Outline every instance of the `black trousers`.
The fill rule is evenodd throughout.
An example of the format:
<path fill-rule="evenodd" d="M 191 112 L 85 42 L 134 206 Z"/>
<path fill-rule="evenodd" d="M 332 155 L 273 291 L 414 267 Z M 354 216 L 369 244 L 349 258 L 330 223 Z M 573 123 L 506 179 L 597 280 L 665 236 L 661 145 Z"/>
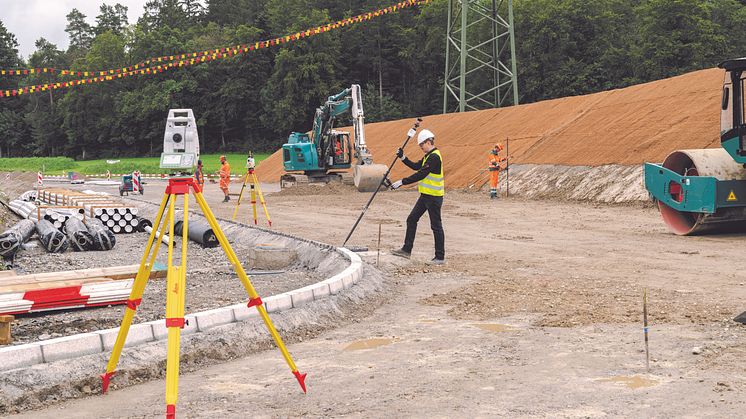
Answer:
<path fill-rule="evenodd" d="M 413 248 L 418 222 L 422 215 L 427 211 L 430 219 L 431 228 L 433 232 L 435 245 L 435 257 L 438 259 L 444 259 L 445 255 L 444 236 L 444 232 L 441 219 L 441 210 L 443 202 L 443 197 L 421 194 L 407 219 L 407 226 L 405 240 L 403 251 L 411 252 Z"/>

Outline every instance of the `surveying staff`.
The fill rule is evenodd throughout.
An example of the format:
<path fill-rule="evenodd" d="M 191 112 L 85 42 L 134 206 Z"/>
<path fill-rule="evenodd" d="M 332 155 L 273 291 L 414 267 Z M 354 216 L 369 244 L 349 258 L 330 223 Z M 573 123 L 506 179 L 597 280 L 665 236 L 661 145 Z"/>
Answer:
<path fill-rule="evenodd" d="M 397 156 L 410 168 L 417 171 L 412 175 L 392 184 L 391 188 L 395 190 L 402 186 L 418 182 L 419 197 L 407 219 L 407 228 L 403 247 L 392 251 L 392 255 L 409 258 L 413 247 L 418 221 L 427 210 L 430 220 L 431 227 L 434 236 L 435 256 L 428 264 L 435 264 L 440 265 L 445 263 L 444 231 L 442 225 L 441 214 L 444 192 L 444 181 L 442 157 L 440 151 L 434 146 L 435 136 L 431 131 L 424 129 L 418 135 L 418 145 L 425 154 L 421 160 L 414 162 L 408 159 L 400 147 L 397 152 Z"/>
<path fill-rule="evenodd" d="M 196 183 L 199 187 L 199 190 L 202 191 L 204 190 L 204 180 L 203 165 L 201 159 L 197 161 L 197 167 L 195 173 L 195 179 Z"/>
<path fill-rule="evenodd" d="M 220 156 L 221 167 L 219 172 L 220 180 L 219 185 L 225 196 L 222 202 L 226 202 L 230 201 L 229 193 L 230 175 L 230 166 L 226 159 L 227 158 L 223 155 Z"/>
<path fill-rule="evenodd" d="M 501 170 L 500 166 L 501 162 L 508 160 L 500 155 L 499 157 L 499 152 L 503 150 L 502 144 L 496 143 L 494 147 L 490 152 L 488 159 L 489 163 L 488 168 L 490 176 L 490 196 L 492 200 L 498 198 L 497 192 L 499 180 L 499 171 Z"/>

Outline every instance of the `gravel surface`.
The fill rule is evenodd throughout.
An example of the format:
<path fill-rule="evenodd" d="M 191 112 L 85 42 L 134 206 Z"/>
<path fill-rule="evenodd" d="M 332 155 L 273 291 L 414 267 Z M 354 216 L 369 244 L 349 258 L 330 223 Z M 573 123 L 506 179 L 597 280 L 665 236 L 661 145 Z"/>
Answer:
<path fill-rule="evenodd" d="M 197 243 L 189 242 L 187 266 L 188 271 L 185 312 L 190 313 L 217 308 L 246 301 L 248 295 L 221 248 L 203 248 Z M 18 274 L 26 274 L 129 265 L 138 265 L 148 239 L 148 233 L 118 234 L 116 245 L 112 251 L 68 252 L 61 254 L 49 254 L 34 240 L 30 241 L 25 248 L 16 255 L 14 268 Z M 57 337 L 116 327 L 120 325 L 125 305 L 16 315 L 16 321 L 12 324 L 13 344 L 20 344 Z M 307 255 L 286 268 L 284 273 L 249 276 L 259 296 L 266 297 L 302 287 L 325 279 L 344 268 L 319 260 L 319 256 Z M 165 277 L 149 281 L 134 321 L 136 323 L 164 318 L 165 312 Z M 247 263 L 250 249 L 263 240 L 274 241 L 272 235 L 245 227 L 231 225 L 230 232 L 223 227 L 239 260 L 244 261 L 244 268 L 249 270 Z M 30 188 L 34 178 L 28 175 L 10 174 L 12 186 L 6 188 L 15 196 Z M 152 220 L 158 207 L 144 202 L 137 202 L 141 215 Z M 295 250 L 299 253 L 318 253 L 321 257 L 335 261 L 340 258 L 321 255 L 330 251 L 306 245 Z M 157 261 L 165 266 L 168 246 L 161 244 Z M 175 264 L 177 263 L 181 240 L 178 236 L 175 247 Z M 283 239 L 281 244 L 294 243 L 289 239 Z M 151 194 L 152 199 L 158 198 L 157 194 Z M 189 213 L 195 214 L 193 206 Z M 83 189 L 92 187 L 77 186 Z"/>

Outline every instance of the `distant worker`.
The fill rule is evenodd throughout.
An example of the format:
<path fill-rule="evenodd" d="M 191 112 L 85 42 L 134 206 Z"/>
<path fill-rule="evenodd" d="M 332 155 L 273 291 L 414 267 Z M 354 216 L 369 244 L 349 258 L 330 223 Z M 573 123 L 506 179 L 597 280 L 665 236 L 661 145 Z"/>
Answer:
<path fill-rule="evenodd" d="M 221 154 L 220 158 L 221 166 L 219 173 L 220 179 L 219 185 L 225 196 L 222 202 L 226 202 L 230 201 L 229 193 L 230 175 L 230 166 L 225 156 Z"/>
<path fill-rule="evenodd" d="M 403 247 L 392 251 L 392 255 L 409 258 L 412 251 L 419 219 L 427 210 L 430 220 L 430 224 L 434 235 L 435 257 L 427 263 L 440 265 L 445 263 L 445 240 L 441 217 L 441 211 L 444 194 L 444 176 L 441 152 L 434 146 L 435 136 L 431 131 L 424 129 L 418 135 L 418 145 L 425 154 L 421 160 L 414 162 L 408 159 L 400 147 L 397 152 L 397 156 L 410 168 L 417 171 L 412 175 L 395 182 L 390 187 L 395 190 L 402 186 L 418 182 L 419 197 L 407 219 L 407 228 Z"/>
<path fill-rule="evenodd" d="M 497 190 L 498 192 L 499 174 L 501 169 L 500 164 L 508 159 L 501 156 L 499 156 L 499 152 L 503 150 L 503 145 L 497 142 L 492 150 L 491 150 L 488 158 L 489 162 L 488 168 L 490 176 L 490 199 L 497 199 L 498 197 Z"/>
<path fill-rule="evenodd" d="M 204 179 L 203 164 L 201 158 L 197 163 L 197 167 L 195 173 L 195 181 L 198 186 L 200 191 L 204 191 Z"/>

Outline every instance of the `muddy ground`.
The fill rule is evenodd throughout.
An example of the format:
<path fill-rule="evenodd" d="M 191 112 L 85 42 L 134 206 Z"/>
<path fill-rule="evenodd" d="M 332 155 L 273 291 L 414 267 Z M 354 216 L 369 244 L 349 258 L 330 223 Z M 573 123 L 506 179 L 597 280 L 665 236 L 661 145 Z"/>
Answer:
<path fill-rule="evenodd" d="M 418 196 L 412 190 L 380 193 L 350 243 L 370 247 L 364 258 L 375 263 L 379 224 L 382 231 L 381 265 L 392 292 L 373 315 L 288 347 L 302 371 L 308 372 L 309 393 L 303 396 L 276 350 L 267 351 L 181 375 L 178 411 L 191 417 L 308 416 L 432 416 L 580 417 L 643 416 L 741 417 L 746 405 L 746 327 L 730 320 L 746 308 L 746 277 L 736 259 L 743 248 L 744 235 L 678 237 L 668 233 L 655 210 L 639 206 L 614 206 L 573 202 L 506 199 L 491 201 L 483 194 L 449 191 L 443 210 L 448 264 L 438 268 L 423 264 L 432 257 L 432 240 L 426 216 L 421 220 L 412 260 L 403 260 L 387 253 L 402 242 L 407 214 Z M 331 194 L 321 188 L 317 194 L 267 194 L 274 229 L 333 244 L 340 244 L 370 195 L 338 190 Z M 164 412 L 164 381 L 157 381 L 51 406 L 47 410 L 28 412 L 28 417 L 92 416 L 117 417 L 159 416 Z M 646 287 L 650 297 L 650 370 L 646 371 L 642 327 L 642 292 Z M 213 184 L 206 193 L 217 215 L 229 218 L 234 206 L 219 203 L 219 192 Z M 159 201 L 157 193 L 146 198 Z"/>

